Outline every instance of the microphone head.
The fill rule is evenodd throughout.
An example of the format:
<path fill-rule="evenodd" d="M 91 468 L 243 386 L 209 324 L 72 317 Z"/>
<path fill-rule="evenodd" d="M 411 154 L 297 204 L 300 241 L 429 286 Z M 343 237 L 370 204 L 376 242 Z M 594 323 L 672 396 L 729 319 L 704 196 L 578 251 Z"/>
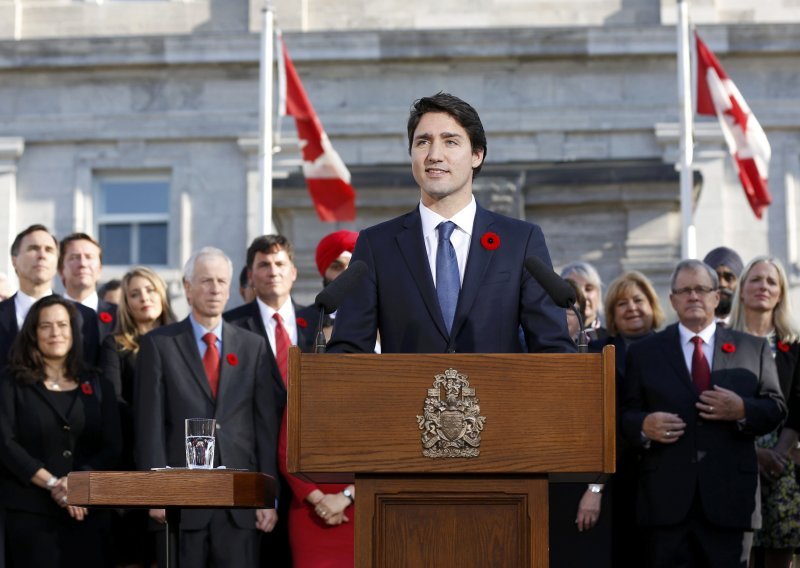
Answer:
<path fill-rule="evenodd" d="M 345 298 L 366 274 L 368 269 L 366 264 L 360 259 L 350 263 L 347 269 L 341 273 L 338 277 L 322 290 L 315 298 L 315 305 L 324 310 L 327 315 L 337 310 Z"/>
<path fill-rule="evenodd" d="M 531 256 L 526 259 L 524 264 L 529 273 L 533 276 L 558 307 L 568 309 L 572 307 L 577 300 L 574 289 L 548 266 L 536 256 Z"/>

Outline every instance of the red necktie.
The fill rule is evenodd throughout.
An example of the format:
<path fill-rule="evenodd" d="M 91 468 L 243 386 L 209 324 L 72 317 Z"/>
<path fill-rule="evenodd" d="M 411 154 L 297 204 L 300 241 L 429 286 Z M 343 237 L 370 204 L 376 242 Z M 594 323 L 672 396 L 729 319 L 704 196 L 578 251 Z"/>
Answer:
<path fill-rule="evenodd" d="M 288 354 L 291 343 L 288 333 L 283 324 L 282 318 L 278 312 L 272 315 L 276 322 L 275 334 L 276 342 L 276 356 L 278 367 L 285 386 L 288 384 Z"/>
<path fill-rule="evenodd" d="M 704 342 L 701 337 L 695 335 L 691 340 L 695 345 L 694 352 L 692 358 L 692 369 L 691 371 L 693 383 L 698 393 L 701 393 L 711 388 L 711 375 L 709 365 L 702 348 Z"/>
<path fill-rule="evenodd" d="M 207 345 L 206 351 L 203 357 L 203 364 L 209 383 L 213 397 L 216 399 L 219 381 L 220 361 L 219 351 L 216 344 L 217 338 L 214 334 L 209 332 L 204 335 L 202 339 Z"/>

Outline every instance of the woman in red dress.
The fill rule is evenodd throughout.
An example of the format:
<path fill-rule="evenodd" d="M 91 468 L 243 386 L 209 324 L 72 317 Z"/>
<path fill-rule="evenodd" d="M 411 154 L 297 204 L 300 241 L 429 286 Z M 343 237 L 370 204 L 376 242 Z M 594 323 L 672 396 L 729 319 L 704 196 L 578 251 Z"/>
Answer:
<path fill-rule="evenodd" d="M 289 484 L 293 494 L 289 512 L 288 524 L 289 538 L 294 568 L 352 568 L 354 564 L 354 513 L 355 487 L 351 484 L 314 484 L 303 481 L 287 471 L 286 465 L 287 457 L 287 417 L 284 411 L 279 440 L 279 467 L 282 474 Z"/>

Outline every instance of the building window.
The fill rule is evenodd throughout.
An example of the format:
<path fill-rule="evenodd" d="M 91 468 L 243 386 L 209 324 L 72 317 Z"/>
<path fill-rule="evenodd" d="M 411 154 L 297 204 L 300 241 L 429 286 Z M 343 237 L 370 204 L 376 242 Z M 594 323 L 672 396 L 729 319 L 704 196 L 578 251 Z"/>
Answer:
<path fill-rule="evenodd" d="M 154 266 L 168 266 L 168 240 L 170 181 L 167 175 L 132 176 L 102 176 L 97 180 L 95 217 L 98 237 L 103 249 L 104 264 L 128 266 L 138 264 Z"/>

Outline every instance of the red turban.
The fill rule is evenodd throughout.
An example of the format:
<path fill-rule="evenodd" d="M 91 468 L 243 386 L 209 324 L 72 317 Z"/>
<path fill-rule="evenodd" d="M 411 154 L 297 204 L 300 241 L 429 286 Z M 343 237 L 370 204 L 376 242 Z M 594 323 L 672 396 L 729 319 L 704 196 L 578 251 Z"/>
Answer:
<path fill-rule="evenodd" d="M 316 262 L 320 275 L 324 277 L 325 272 L 331 264 L 334 261 L 345 252 L 353 253 L 358 235 L 356 231 L 340 230 L 324 237 L 319 243 L 316 249 Z"/>

